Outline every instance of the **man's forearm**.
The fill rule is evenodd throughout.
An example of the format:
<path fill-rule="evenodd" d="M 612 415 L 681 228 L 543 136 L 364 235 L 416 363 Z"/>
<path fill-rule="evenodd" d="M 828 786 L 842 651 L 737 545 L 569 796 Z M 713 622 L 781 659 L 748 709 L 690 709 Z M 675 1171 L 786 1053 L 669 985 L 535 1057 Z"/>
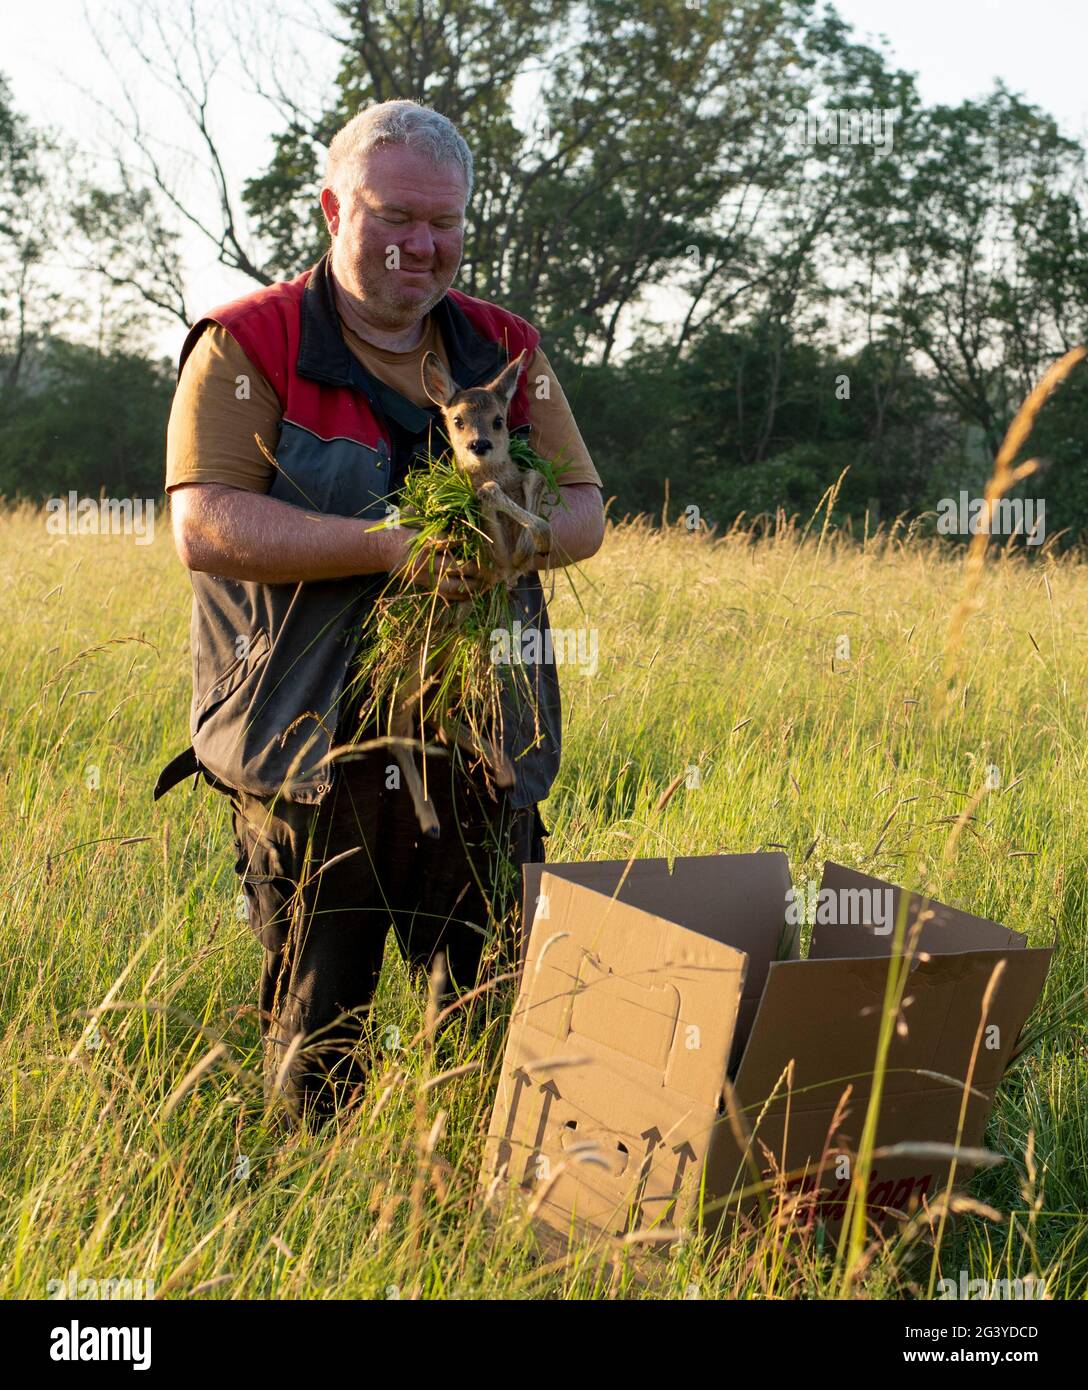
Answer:
<path fill-rule="evenodd" d="M 171 495 L 173 531 L 178 554 L 187 568 L 227 578 L 267 583 L 291 583 L 388 572 L 404 560 L 409 532 L 395 527 L 374 529 L 376 522 L 309 511 L 259 493 L 217 484 L 198 484 L 176 489 Z M 552 547 L 549 555 L 538 560 L 538 568 L 559 568 L 587 558 L 599 549 L 605 531 L 600 489 L 587 483 L 561 488 L 563 505 L 551 510 Z"/>
<path fill-rule="evenodd" d="M 187 568 L 229 578 L 267 583 L 292 583 L 389 571 L 403 555 L 403 540 L 395 528 L 370 529 L 376 522 L 309 511 L 263 494 L 219 485 L 205 484 L 175 490 L 171 495 L 174 535 L 180 557 Z"/>
<path fill-rule="evenodd" d="M 547 514 L 552 536 L 552 546 L 549 554 L 538 558 L 537 569 L 558 568 L 589 558 L 599 550 L 603 539 L 605 523 L 600 489 L 589 482 L 561 488 L 562 504 L 554 508 Z"/>

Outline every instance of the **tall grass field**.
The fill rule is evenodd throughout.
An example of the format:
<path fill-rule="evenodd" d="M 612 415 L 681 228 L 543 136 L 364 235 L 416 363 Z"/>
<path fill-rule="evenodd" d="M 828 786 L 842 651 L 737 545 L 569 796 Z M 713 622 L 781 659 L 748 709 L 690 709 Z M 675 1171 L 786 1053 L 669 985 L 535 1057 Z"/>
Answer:
<path fill-rule="evenodd" d="M 150 799 L 157 770 L 188 742 L 190 588 L 163 517 L 149 546 L 125 537 L 48 535 L 43 512 L 23 506 L 0 515 L 3 722 L 0 770 L 0 1296 L 44 1298 L 53 1279 L 133 1280 L 166 1298 L 924 1298 L 937 1278 L 1042 1280 L 1050 1298 L 1083 1298 L 1088 1287 L 1088 796 L 1088 564 L 1075 554 L 990 551 L 961 634 L 950 643 L 952 615 L 965 592 L 964 551 L 897 530 L 853 538 L 818 521 L 717 537 L 639 519 L 611 525 L 602 551 L 569 581 L 558 575 L 550 605 L 553 627 L 588 630 L 597 660 L 563 669 L 563 767 L 543 812 L 552 860 L 787 850 L 795 884 L 817 878 L 827 858 L 929 893 L 1058 949 L 1024 1049 L 1001 1084 L 985 1142 L 1003 1161 L 979 1173 L 936 1244 L 923 1233 L 870 1241 L 847 1279 L 835 1243 L 793 1229 L 783 1206 L 712 1248 L 692 1233 L 665 1252 L 602 1237 L 560 1254 L 539 1239 L 518 1202 L 480 1194 L 479 1167 L 513 991 L 508 982 L 483 995 L 474 1018 L 428 1040 L 425 984 L 410 981 L 391 943 L 372 1023 L 379 1055 L 373 1088 L 350 1118 L 315 1135 L 286 1133 L 264 1106 L 255 1008 L 259 949 L 240 910 L 226 800 L 202 783 Z"/>

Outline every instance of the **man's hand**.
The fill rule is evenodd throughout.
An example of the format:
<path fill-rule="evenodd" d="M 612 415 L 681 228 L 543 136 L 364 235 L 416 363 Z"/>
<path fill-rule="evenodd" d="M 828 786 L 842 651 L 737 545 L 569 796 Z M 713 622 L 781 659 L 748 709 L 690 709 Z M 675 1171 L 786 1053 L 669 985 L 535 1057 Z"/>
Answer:
<path fill-rule="evenodd" d="M 420 548 L 415 544 L 418 534 L 406 526 L 390 528 L 392 534 L 399 538 L 401 553 L 390 567 L 390 573 L 400 578 L 403 583 L 437 593 L 439 597 L 448 602 L 462 601 L 487 588 L 494 578 L 474 564 L 458 562 L 451 558 L 445 541 L 428 541 Z"/>

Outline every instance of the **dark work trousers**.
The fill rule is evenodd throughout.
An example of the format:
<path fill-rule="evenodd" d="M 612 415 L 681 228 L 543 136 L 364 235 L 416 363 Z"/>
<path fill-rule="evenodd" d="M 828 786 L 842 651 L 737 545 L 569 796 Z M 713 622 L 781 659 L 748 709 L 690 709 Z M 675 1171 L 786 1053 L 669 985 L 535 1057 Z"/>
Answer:
<path fill-rule="evenodd" d="M 516 811 L 501 790 L 493 796 L 449 757 L 427 754 L 427 791 L 440 821 L 440 837 L 432 839 L 421 833 L 408 790 L 402 785 L 390 754 L 380 748 L 341 763 L 332 790 L 319 807 L 231 791 L 235 846 L 249 924 L 265 951 L 259 991 L 266 1089 L 281 1095 L 296 1118 L 319 1126 L 337 1107 L 359 1097 L 369 1066 L 364 1035 L 390 925 L 402 955 L 413 970 L 428 972 L 442 952 L 448 979 L 443 1004 L 477 984 L 481 963 L 510 963 L 512 942 L 499 940 L 499 929 L 520 902 L 520 864 L 544 861 L 544 829 L 536 805 Z"/>

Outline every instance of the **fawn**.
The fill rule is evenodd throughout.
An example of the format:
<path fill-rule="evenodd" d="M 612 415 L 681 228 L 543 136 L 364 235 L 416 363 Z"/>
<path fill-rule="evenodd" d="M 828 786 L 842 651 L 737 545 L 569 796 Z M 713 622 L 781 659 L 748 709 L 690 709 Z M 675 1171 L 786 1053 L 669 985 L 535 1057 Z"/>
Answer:
<path fill-rule="evenodd" d="M 496 578 L 512 589 L 517 577 L 538 554 L 547 554 L 551 545 L 550 525 L 540 514 L 540 506 L 547 483 L 542 473 L 520 469 L 510 456 L 506 416 L 525 354 L 524 349 L 486 386 L 459 390 L 436 354 L 428 351 L 422 362 L 422 383 L 427 396 L 439 406 L 457 466 L 466 474 L 479 500 L 483 525 L 493 548 Z"/>
<path fill-rule="evenodd" d="M 547 481 L 541 472 L 521 469 L 510 456 L 506 417 L 525 355 L 523 350 L 487 385 L 460 390 L 436 354 L 428 351 L 420 367 L 424 392 L 440 409 L 456 466 L 466 474 L 480 503 L 481 520 L 495 556 L 489 569 L 495 580 L 513 589 L 519 575 L 531 566 L 538 554 L 547 554 L 551 547 L 551 528 L 540 512 Z M 415 714 L 424 693 L 440 676 L 442 657 L 426 665 L 421 664 L 398 693 L 391 718 L 389 743 L 404 777 L 422 831 L 432 838 L 440 834 L 439 822 L 415 766 L 413 733 Z M 483 757 L 497 786 L 508 788 L 514 784 L 513 768 L 501 748 L 474 740 L 461 728 L 451 736 L 456 745 Z M 471 603 L 462 600 L 451 616 L 453 629 L 466 619 Z M 438 737 L 448 744 L 451 734 L 439 718 Z"/>

